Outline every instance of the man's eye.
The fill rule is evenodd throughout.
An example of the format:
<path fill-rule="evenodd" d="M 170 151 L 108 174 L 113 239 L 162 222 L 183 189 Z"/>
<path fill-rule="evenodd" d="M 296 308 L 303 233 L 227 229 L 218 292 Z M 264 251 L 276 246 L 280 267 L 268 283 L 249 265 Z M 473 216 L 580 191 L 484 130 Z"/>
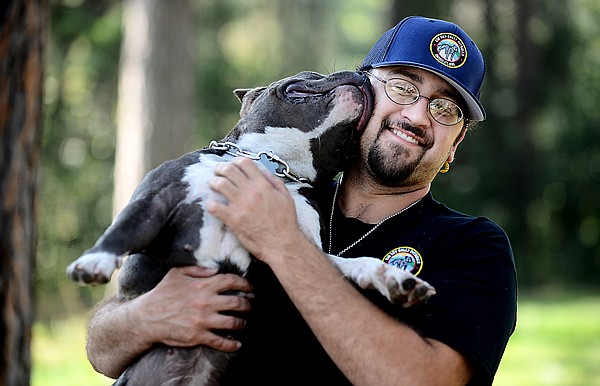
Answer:
<path fill-rule="evenodd" d="M 395 84 L 391 84 L 391 87 L 392 91 L 398 94 L 406 96 L 407 95 L 412 95 L 416 94 L 416 92 L 415 88 L 410 85 L 406 84 L 398 83 L 393 83 Z"/>
<path fill-rule="evenodd" d="M 458 115 L 458 109 L 457 105 L 453 102 L 448 100 L 442 99 L 436 99 L 431 102 L 431 109 L 436 113 L 440 115 L 449 116 L 454 116 Z"/>

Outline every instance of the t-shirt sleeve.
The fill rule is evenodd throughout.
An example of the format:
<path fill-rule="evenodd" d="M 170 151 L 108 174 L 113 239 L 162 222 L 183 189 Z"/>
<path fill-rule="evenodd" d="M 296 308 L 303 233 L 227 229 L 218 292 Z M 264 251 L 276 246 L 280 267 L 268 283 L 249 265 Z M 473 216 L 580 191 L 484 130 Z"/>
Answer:
<path fill-rule="evenodd" d="M 430 262 L 430 269 L 423 272 L 422 278 L 434 286 L 437 292 L 424 307 L 412 324 L 423 336 L 441 341 L 464 355 L 476 368 L 475 378 L 470 384 L 490 385 L 498 367 L 509 338 L 514 330 L 516 322 L 516 305 L 517 287 L 514 261 L 509 241 L 502 229 L 492 222 L 484 218 L 478 218 L 454 232 L 450 229 L 444 233 L 444 239 L 439 245 L 435 260 Z"/>

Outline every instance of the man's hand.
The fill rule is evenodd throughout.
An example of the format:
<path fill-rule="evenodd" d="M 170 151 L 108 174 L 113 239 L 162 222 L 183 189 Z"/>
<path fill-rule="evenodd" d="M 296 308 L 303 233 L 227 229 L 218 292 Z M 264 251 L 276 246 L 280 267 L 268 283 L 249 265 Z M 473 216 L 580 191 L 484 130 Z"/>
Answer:
<path fill-rule="evenodd" d="M 227 311 L 238 311 L 245 312 L 250 309 L 251 286 L 247 280 L 239 276 L 231 274 L 217 274 L 212 270 L 195 266 L 172 269 L 154 289 L 132 300 L 124 302 L 113 299 L 101 304 L 93 315 L 89 325 L 87 349 L 90 362 L 96 370 L 110 377 L 117 378 L 135 358 L 156 343 L 162 343 L 173 346 L 185 346 L 206 345 L 222 351 L 236 351 L 240 346 L 240 342 L 214 334 L 214 330 L 232 330 L 244 328 L 245 320 L 238 317 L 222 314 Z M 247 296 L 226 295 L 227 290 L 245 292 Z"/>
<path fill-rule="evenodd" d="M 208 202 L 206 206 L 210 214 L 218 218 L 235 234 L 246 249 L 259 259 L 269 263 L 268 259 L 272 256 L 278 256 L 281 250 L 297 242 L 299 238 L 305 237 L 298 226 L 294 202 L 282 180 L 274 176 L 262 172 L 251 159 L 239 157 L 228 163 L 221 163 L 215 169 L 215 177 L 209 181 L 209 187 L 227 199 L 227 205 L 214 201 Z"/>
<path fill-rule="evenodd" d="M 140 323 L 140 329 L 145 332 L 150 339 L 172 346 L 191 346 L 202 344 L 224 351 L 234 351 L 240 347 L 240 343 L 215 334 L 212 330 L 236 330 L 245 327 L 245 320 L 241 318 L 223 314 L 224 311 L 238 311 L 245 312 L 250 309 L 250 302 L 246 297 L 235 295 L 224 295 L 225 291 L 241 291 L 247 293 L 251 291 L 250 283 L 240 276 L 232 274 L 224 274 L 213 276 L 214 272 L 201 267 L 192 266 L 172 269 L 156 287 L 145 296 L 141 298 L 138 304 Z"/>

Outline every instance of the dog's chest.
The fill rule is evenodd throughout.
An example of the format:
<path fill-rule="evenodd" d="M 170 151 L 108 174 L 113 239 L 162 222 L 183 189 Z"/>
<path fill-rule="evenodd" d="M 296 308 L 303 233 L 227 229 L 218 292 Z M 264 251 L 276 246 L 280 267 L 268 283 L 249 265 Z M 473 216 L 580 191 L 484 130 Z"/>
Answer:
<path fill-rule="evenodd" d="M 208 187 L 208 182 L 214 175 L 214 169 L 219 163 L 229 161 L 214 155 L 202 155 L 197 163 L 187 166 L 182 180 L 187 184 L 187 190 L 184 202 L 186 204 L 200 205 L 203 212 L 203 220 L 199 227 L 199 245 L 194 251 L 194 256 L 198 265 L 217 269 L 225 262 L 231 263 L 238 267 L 242 272 L 246 272 L 250 262 L 250 255 L 241 245 L 237 239 L 224 225 L 220 220 L 209 214 L 205 207 L 206 203 L 210 200 L 226 203 L 226 199 Z M 309 239 L 320 245 L 320 223 L 318 213 L 301 193 L 301 187 L 307 188 L 308 184 L 292 183 L 286 183 L 287 188 L 295 203 L 297 219 L 300 227 Z"/>

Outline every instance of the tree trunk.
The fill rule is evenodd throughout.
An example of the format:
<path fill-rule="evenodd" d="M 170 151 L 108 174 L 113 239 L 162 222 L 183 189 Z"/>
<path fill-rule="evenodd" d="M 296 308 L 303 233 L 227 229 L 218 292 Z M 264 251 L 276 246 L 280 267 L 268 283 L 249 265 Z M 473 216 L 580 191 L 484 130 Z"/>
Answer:
<path fill-rule="evenodd" d="M 520 198 L 517 202 L 519 218 L 521 222 L 519 229 L 526 229 L 527 225 L 526 215 L 528 203 L 538 193 L 534 191 L 536 177 L 535 172 L 536 151 L 532 134 L 532 123 L 538 99 L 534 94 L 538 88 L 537 76 L 540 72 L 538 67 L 537 48 L 533 42 L 530 30 L 531 21 L 535 14 L 535 1 L 529 0 L 519 0 L 516 7 L 516 15 L 517 21 L 515 39 L 517 54 L 515 60 L 518 66 L 517 73 L 517 83 L 518 107 L 516 115 L 516 122 L 518 126 L 515 131 L 520 135 L 522 143 L 520 149 L 517 153 L 518 167 L 514 167 L 514 197 Z"/>
<path fill-rule="evenodd" d="M 9 0 L 2 5 L 0 21 L 0 199 L 2 203 L 0 217 L 0 306 L 2 314 L 0 321 L 0 342 L 2 352 L 0 356 L 0 385 L 16 386 L 29 384 L 31 364 L 30 354 L 31 332 L 33 317 L 34 266 L 37 240 L 37 193 L 41 148 L 43 56 L 48 10 L 48 2 L 41 0 Z"/>
<path fill-rule="evenodd" d="M 449 12 L 452 8 L 454 1 L 435 2 L 427 1 L 394 0 L 393 0 L 392 0 L 389 15 L 389 25 L 384 31 L 394 26 L 403 19 L 408 16 L 414 15 L 417 16 L 424 16 L 433 18 L 444 19 L 451 21 L 454 21 L 449 18 Z"/>
<path fill-rule="evenodd" d="M 190 1 L 127 0 L 125 4 L 123 20 L 124 30 L 120 67 L 118 117 L 115 171 L 115 188 L 113 200 L 113 210 L 115 214 L 126 205 L 133 191 L 148 170 L 167 160 L 176 158 L 186 151 L 192 132 L 194 105 L 194 53 L 196 49 L 195 43 L 194 12 Z"/>
<path fill-rule="evenodd" d="M 277 13 L 283 33 L 280 40 L 282 57 L 281 70 L 282 76 L 288 76 L 293 75 L 301 71 L 332 72 L 335 68 L 320 68 L 316 66 L 322 59 L 331 60 L 332 43 L 336 33 L 333 22 L 331 24 L 332 13 L 330 4 L 326 1 L 318 0 L 297 0 L 293 1 L 283 1 L 277 2 Z"/>

